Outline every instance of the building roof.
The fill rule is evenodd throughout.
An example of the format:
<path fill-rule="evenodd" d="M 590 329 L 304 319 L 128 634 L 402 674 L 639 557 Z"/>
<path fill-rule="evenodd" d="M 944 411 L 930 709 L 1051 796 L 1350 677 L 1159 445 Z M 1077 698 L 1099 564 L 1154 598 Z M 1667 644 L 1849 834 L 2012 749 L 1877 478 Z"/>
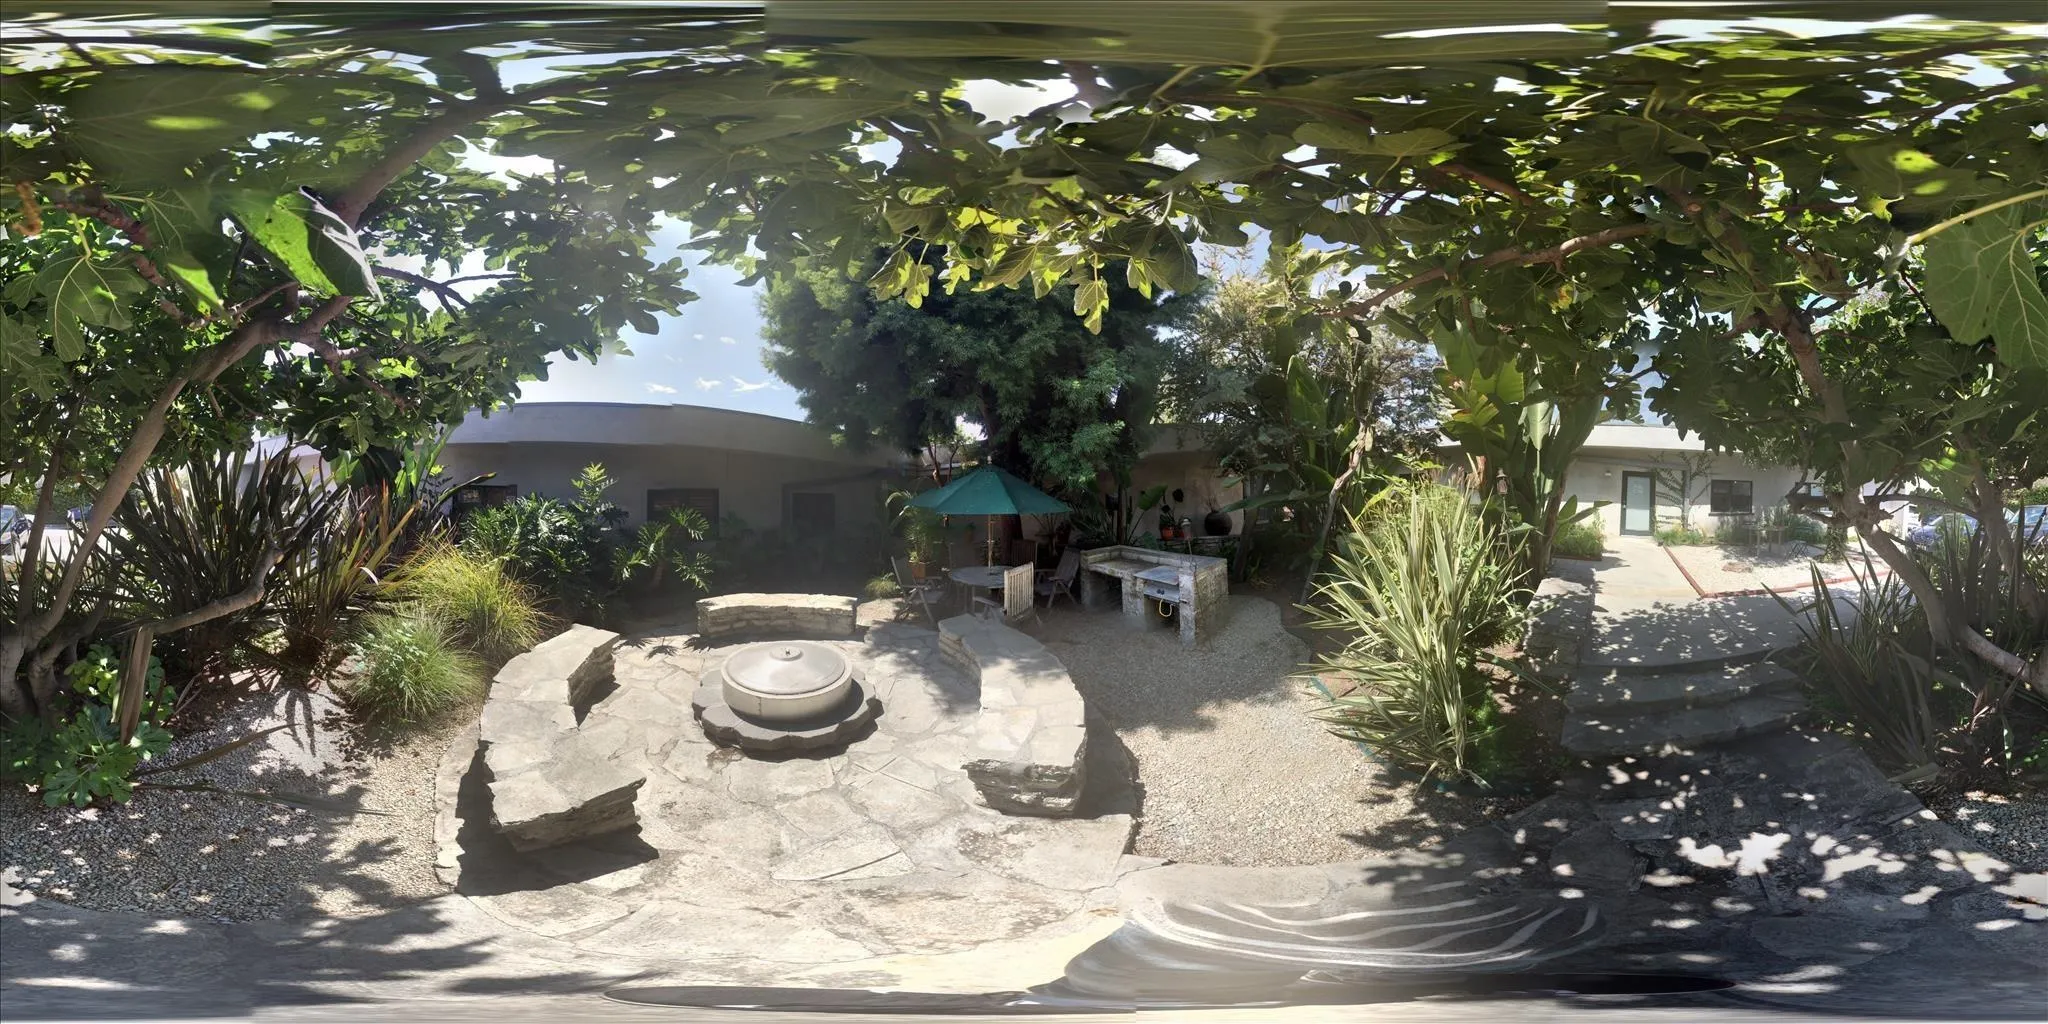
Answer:
<path fill-rule="evenodd" d="M 489 413 L 473 412 L 450 433 L 449 445 L 550 443 L 561 444 L 676 446 L 702 447 L 867 466 L 894 466 L 904 461 L 895 453 L 880 449 L 859 451 L 835 445 L 825 431 L 799 421 L 755 413 L 685 404 L 659 405 L 639 403 L 578 402 L 518 402 Z"/>
<path fill-rule="evenodd" d="M 1697 434 L 1681 438 L 1678 429 L 1669 425 L 1612 422 L 1595 425 L 1583 448 L 1590 449 L 1617 449 L 1626 450 L 1703 452 L 1707 450 L 1704 441 Z M 1438 442 L 1439 450 L 1459 448 L 1459 443 L 1441 435 Z"/>
<path fill-rule="evenodd" d="M 1614 422 L 1598 424 L 1592 430 L 1584 447 L 1591 448 L 1607 448 L 1701 452 L 1706 451 L 1706 445 L 1698 434 L 1681 438 L 1678 428 L 1668 425 Z"/>

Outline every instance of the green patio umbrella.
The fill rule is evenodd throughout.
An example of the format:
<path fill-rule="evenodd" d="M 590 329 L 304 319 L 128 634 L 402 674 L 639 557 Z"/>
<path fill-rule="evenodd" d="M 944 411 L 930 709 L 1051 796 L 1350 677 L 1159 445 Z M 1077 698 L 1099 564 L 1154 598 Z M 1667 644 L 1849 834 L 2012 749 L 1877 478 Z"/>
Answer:
<path fill-rule="evenodd" d="M 993 564 L 993 542 L 992 521 L 995 516 L 1033 514 L 1057 514 L 1071 511 L 1070 507 L 1010 473 L 994 466 L 985 466 L 959 477 L 943 486 L 916 496 L 909 504 L 914 507 L 927 509 L 943 516 L 983 516 L 989 519 L 987 550 L 988 564 Z"/>

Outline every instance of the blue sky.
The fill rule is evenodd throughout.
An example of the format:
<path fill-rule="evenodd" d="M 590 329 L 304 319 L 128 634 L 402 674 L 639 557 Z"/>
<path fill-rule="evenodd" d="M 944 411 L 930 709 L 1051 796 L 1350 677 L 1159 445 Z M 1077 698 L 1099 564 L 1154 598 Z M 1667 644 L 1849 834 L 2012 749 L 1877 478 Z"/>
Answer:
<path fill-rule="evenodd" d="M 691 268 L 685 285 L 699 296 L 677 315 L 660 317 L 660 333 L 651 336 L 628 330 L 619 340 L 631 353 L 607 354 L 595 364 L 558 357 L 550 360 L 548 379 L 521 385 L 520 398 L 529 401 L 600 401 L 657 404 L 694 404 L 803 419 L 795 392 L 765 369 L 762 358 L 761 319 L 757 306 L 761 287 L 740 287 L 740 274 L 731 268 L 698 262 L 698 254 L 680 249 L 689 234 L 687 225 L 677 220 L 658 232 L 651 259 L 656 262 L 680 255 Z M 1033 89 L 978 80 L 963 87 L 963 99 L 987 118 L 1001 120 L 1072 94 L 1072 84 L 1058 80 Z M 545 169 L 526 162 L 473 153 L 468 161 L 482 169 L 516 168 L 530 172 Z M 867 155 L 886 162 L 893 158 L 894 141 L 882 143 Z M 508 81 L 532 76 L 508 74 Z"/>
<path fill-rule="evenodd" d="M 728 267 L 696 262 L 698 253 L 684 253 L 680 248 L 689 228 L 678 221 L 657 234 L 654 262 L 681 255 L 692 266 L 685 284 L 700 297 L 683 307 L 677 316 L 659 316 L 660 332 L 652 336 L 629 330 L 619 340 L 630 353 L 607 354 L 595 364 L 558 358 L 550 360 L 549 379 L 521 385 L 521 399 L 532 401 L 597 401 L 660 404 L 688 403 L 801 419 L 803 414 L 793 391 L 764 368 L 757 298 L 760 288 L 739 286 L 740 273 Z"/>

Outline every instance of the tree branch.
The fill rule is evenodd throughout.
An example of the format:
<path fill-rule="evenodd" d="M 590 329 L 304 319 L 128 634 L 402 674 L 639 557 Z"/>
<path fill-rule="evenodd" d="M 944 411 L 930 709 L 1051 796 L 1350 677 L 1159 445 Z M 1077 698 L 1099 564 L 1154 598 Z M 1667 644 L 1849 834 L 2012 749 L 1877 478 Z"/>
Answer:
<path fill-rule="evenodd" d="M 1578 252 L 1653 233 L 1657 228 L 1655 224 L 1643 223 L 1615 227 L 1573 238 L 1550 248 L 1532 251 L 1517 247 L 1499 250 L 1466 262 L 1462 265 L 1488 269 L 1508 264 L 1527 266 L 1539 263 L 1561 263 L 1565 258 Z M 1363 317 L 1389 300 L 1424 284 L 1447 279 L 1447 269 L 1437 268 L 1414 276 L 1361 300 L 1320 311 L 1324 316 Z"/>
<path fill-rule="evenodd" d="M 1475 170 L 1456 162 L 1448 162 L 1434 165 L 1432 170 L 1467 181 L 1524 205 L 1532 205 L 1537 202 L 1535 198 L 1513 184 Z"/>
<path fill-rule="evenodd" d="M 62 578 L 41 614 L 23 620 L 16 633 L 31 645 L 47 637 L 57 625 L 81 583 L 88 557 L 167 430 L 170 410 L 187 387 L 194 383 L 209 383 L 254 350 L 283 338 L 304 342 L 313 337 L 353 301 L 349 296 L 337 296 L 327 301 L 304 321 L 296 325 L 268 319 L 243 324 L 218 343 L 195 353 L 183 368 L 170 377 L 136 424 L 94 502 Z"/>
<path fill-rule="evenodd" d="M 469 303 L 447 283 L 435 281 L 422 275 L 391 267 L 379 266 L 373 268 L 374 275 L 408 282 L 433 291 L 448 312 L 454 313 L 456 304 L 467 309 Z"/>
<path fill-rule="evenodd" d="M 423 122 L 414 133 L 393 147 L 329 204 L 331 210 L 352 229 L 357 228 L 366 209 L 382 191 L 439 145 L 482 118 L 502 108 L 503 102 L 492 103 L 477 101 L 452 104 Z"/>

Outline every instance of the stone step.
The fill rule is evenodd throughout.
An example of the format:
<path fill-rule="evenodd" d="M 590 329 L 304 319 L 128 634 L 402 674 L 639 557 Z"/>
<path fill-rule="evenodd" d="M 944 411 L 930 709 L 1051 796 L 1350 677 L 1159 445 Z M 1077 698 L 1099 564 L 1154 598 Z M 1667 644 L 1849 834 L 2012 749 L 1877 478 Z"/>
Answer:
<path fill-rule="evenodd" d="M 1637 715 L 1727 704 L 1761 692 L 1796 692 L 1799 680 L 1786 669 L 1765 661 L 1650 675 L 1638 675 L 1607 670 L 1581 669 L 1565 699 L 1572 712 L 1624 712 Z"/>
<path fill-rule="evenodd" d="M 1568 718 L 1562 736 L 1564 746 L 1574 753 L 1591 756 L 1687 749 L 1782 730 L 1806 707 L 1803 696 L 1766 688 L 1730 702 L 1701 707 L 1668 707 L 1643 713 L 1630 706 L 1621 705 L 1575 712 Z"/>

